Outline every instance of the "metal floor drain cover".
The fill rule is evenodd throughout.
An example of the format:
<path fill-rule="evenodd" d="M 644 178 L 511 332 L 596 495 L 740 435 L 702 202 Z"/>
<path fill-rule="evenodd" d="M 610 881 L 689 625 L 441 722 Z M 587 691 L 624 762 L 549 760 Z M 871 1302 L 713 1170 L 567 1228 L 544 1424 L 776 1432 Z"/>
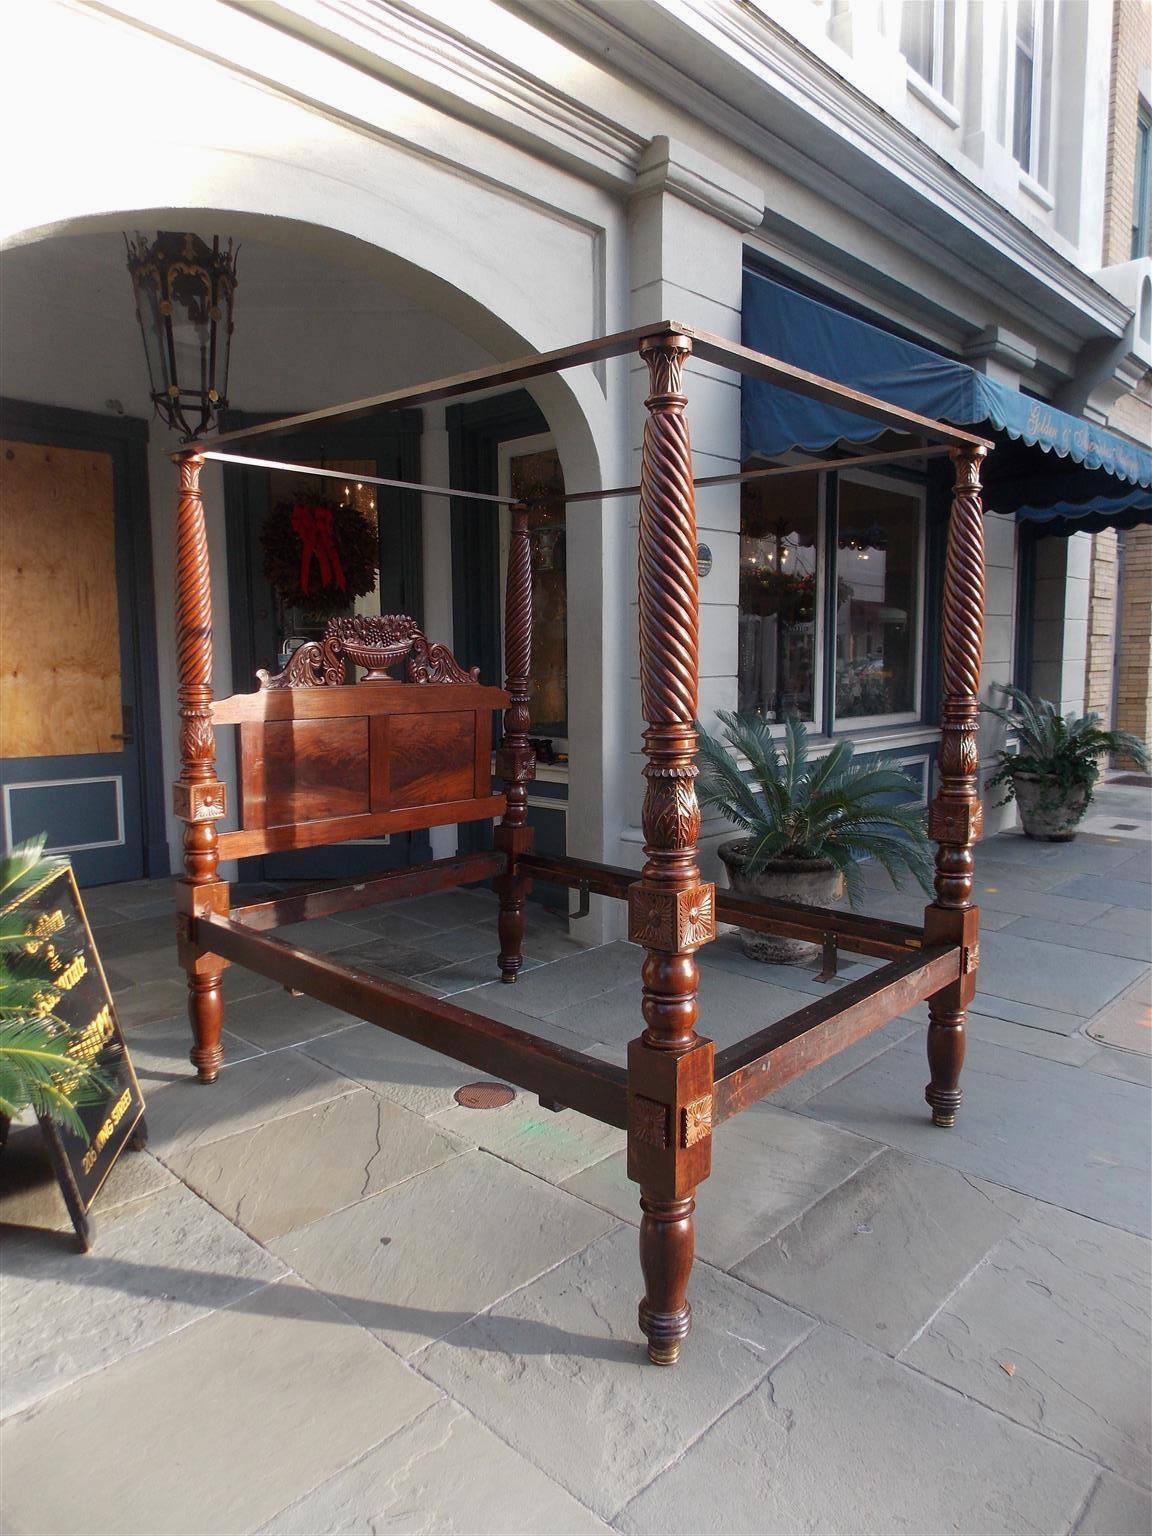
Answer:
<path fill-rule="evenodd" d="M 1138 830 L 1138 824 L 1126 823 L 1117 823 L 1113 825 L 1113 830 Z"/>
<path fill-rule="evenodd" d="M 481 1110 L 497 1109 L 514 1101 L 515 1093 L 511 1087 L 497 1082 L 483 1081 L 465 1085 L 458 1089 L 454 1096 L 457 1103 L 466 1108 Z"/>

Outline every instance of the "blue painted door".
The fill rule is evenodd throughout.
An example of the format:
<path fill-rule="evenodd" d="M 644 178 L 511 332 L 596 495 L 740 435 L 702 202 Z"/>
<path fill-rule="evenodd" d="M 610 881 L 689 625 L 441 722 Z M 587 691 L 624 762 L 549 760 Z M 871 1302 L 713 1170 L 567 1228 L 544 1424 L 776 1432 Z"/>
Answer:
<path fill-rule="evenodd" d="M 68 854 L 82 885 L 137 879 L 146 873 L 139 668 L 134 587 L 135 554 L 126 444 L 47 430 L 26 434 L 6 411 L 0 451 L 0 536 L 3 596 L 0 619 L 0 811 L 5 848 L 43 831 L 49 852 Z"/>

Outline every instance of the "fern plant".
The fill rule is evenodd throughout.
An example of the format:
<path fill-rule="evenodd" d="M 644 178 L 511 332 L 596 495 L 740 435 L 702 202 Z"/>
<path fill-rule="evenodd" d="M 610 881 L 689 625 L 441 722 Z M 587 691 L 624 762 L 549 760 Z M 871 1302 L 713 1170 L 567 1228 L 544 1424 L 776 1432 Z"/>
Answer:
<path fill-rule="evenodd" d="M 44 994 L 50 986 L 50 977 L 38 946 L 29 944 L 25 918 L 16 906 L 22 893 L 66 864 L 66 860 L 43 857 L 44 836 L 17 845 L 0 863 L 0 1115 L 11 1120 L 30 1105 L 38 1115 L 47 1116 L 80 1137 L 87 1135 L 78 1110 L 101 1099 L 109 1087 L 107 1076 L 92 1063 L 68 1055 L 79 1035 L 44 1007 Z"/>
<path fill-rule="evenodd" d="M 983 704 L 982 709 L 1008 725 L 1016 734 L 1020 745 L 1015 749 L 1004 749 L 997 754 L 998 769 L 986 782 L 988 787 L 1005 786 L 1005 803 L 1015 797 L 1015 777 L 1020 774 L 1035 775 L 1051 781 L 1051 795 L 1062 800 L 1084 792 L 1083 809 L 1087 808 L 1100 773 L 1100 758 L 1115 754 L 1131 758 L 1146 772 L 1150 765 L 1148 749 L 1140 739 L 1127 732 L 1102 729 L 1100 715 L 1093 713 L 1078 717 L 1073 711 L 1062 716 L 1051 701 L 1035 698 L 1015 686 L 1005 685 L 1002 690 L 1014 708 Z"/>
<path fill-rule="evenodd" d="M 753 877 L 773 861 L 825 861 L 843 874 L 848 899 L 855 908 L 865 892 L 861 862 L 874 857 L 900 890 L 910 873 L 926 891 L 931 892 L 932 859 L 922 807 L 896 804 L 887 797 L 915 795 L 919 788 L 907 773 L 892 767 L 869 767 L 855 760 L 852 742 L 842 739 L 823 757 L 812 760 L 805 724 L 789 716 L 783 743 L 773 737 L 768 723 L 761 716 L 720 711 L 724 740 L 712 736 L 697 722 L 699 771 L 698 797 L 702 805 L 717 809 L 745 835 L 745 873 Z M 734 756 L 740 753 L 752 767 L 749 781 Z"/>

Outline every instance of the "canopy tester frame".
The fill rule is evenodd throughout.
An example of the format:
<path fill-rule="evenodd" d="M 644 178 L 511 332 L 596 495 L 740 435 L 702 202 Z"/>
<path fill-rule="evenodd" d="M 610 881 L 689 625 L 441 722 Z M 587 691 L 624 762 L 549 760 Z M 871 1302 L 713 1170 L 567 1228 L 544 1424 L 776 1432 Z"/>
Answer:
<path fill-rule="evenodd" d="M 678 322 L 667 321 L 541 355 L 203 440 L 177 455 L 176 605 L 181 771 L 174 788 L 175 813 L 184 821 L 184 873 L 178 884 L 178 948 L 188 980 L 193 1062 L 201 1082 L 212 1083 L 222 1065 L 223 971 L 232 962 L 537 1094 L 548 1108 L 573 1110 L 627 1130 L 627 1174 L 639 1185 L 642 1298 L 638 1320 L 654 1364 L 674 1364 L 690 1329 L 695 1193 L 710 1173 L 712 1136 L 725 1120 L 926 998 L 929 1006 L 927 1102 L 936 1126 L 952 1126 L 960 1105 L 966 1012 L 976 989 L 979 917 L 973 902 L 973 848 L 981 827 L 976 740 L 984 601 L 981 463 L 991 444 Z M 645 863 L 639 871 L 535 852 L 528 820 L 532 574 L 527 506 L 498 497 L 510 506 L 503 689 L 484 684 L 404 616 L 333 622 L 323 640 L 303 646 L 279 676 L 260 675 L 259 690 L 214 701 L 212 693 L 212 599 L 200 471 L 206 458 L 253 466 L 277 463 L 239 452 L 298 428 L 452 398 L 639 350 L 650 376 L 639 487 L 572 493 L 568 503 L 639 494 L 639 640 L 646 788 L 643 817 Z M 692 356 L 850 410 L 911 437 L 913 445 L 869 460 L 949 454 L 955 467 L 942 599 L 943 671 L 938 786 L 928 812 L 935 845 L 935 894 L 920 926 L 718 892 L 697 867 L 700 814 L 694 785 L 699 625 L 694 485 L 736 482 L 750 474 L 693 479 L 684 374 Z M 534 877 L 624 901 L 643 979 L 641 1014 L 624 1069 L 308 951 L 266 931 L 288 923 L 487 879 L 499 897 L 497 972 L 513 984 L 521 967 L 525 900 Z M 715 937 L 717 920 L 877 957 L 887 963 L 718 1053 L 698 1027 L 697 951 Z M 218 871 L 219 860 L 494 817 L 494 848 L 237 907 Z M 240 733 L 239 830 L 219 831 L 227 796 L 215 765 L 215 731 L 233 725 Z M 376 667 L 378 680 L 346 681 L 349 660 Z M 756 473 L 807 473 L 829 467 L 815 461 Z M 493 710 L 504 718 L 493 767 L 490 737 Z M 402 662 L 403 681 L 381 669 Z"/>

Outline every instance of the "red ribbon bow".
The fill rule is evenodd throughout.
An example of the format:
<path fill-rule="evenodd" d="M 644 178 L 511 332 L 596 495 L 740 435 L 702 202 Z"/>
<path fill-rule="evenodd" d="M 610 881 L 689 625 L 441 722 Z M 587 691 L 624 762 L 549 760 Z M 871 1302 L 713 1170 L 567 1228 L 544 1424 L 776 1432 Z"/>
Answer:
<path fill-rule="evenodd" d="M 310 595 L 310 570 L 314 558 L 319 568 L 320 586 L 325 589 L 335 587 L 342 591 L 346 590 L 346 583 L 335 542 L 332 529 L 333 513 L 329 506 L 304 503 L 293 506 L 291 520 L 293 529 L 301 541 L 300 590 Z"/>

